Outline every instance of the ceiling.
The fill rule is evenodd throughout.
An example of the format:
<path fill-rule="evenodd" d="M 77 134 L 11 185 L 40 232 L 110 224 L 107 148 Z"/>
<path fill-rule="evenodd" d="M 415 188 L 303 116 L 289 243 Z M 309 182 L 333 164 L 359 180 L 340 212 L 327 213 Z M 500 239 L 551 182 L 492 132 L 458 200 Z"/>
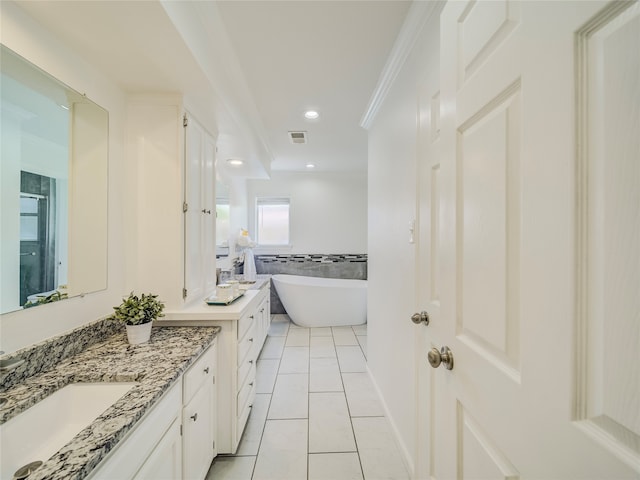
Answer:
<path fill-rule="evenodd" d="M 267 140 L 273 156 L 271 169 L 275 171 L 301 171 L 309 163 L 316 165 L 316 171 L 367 171 L 367 133 L 359 125 L 411 2 L 403 1 L 222 1 L 219 7 L 227 33 L 264 126 Z M 307 144 L 291 144 L 287 131 L 307 131 Z M 320 113 L 318 120 L 306 120 L 303 115 L 308 108 Z"/>
<path fill-rule="evenodd" d="M 360 123 L 411 4 L 406 0 L 288 1 L 128 1 L 21 1 L 17 4 L 33 18 L 101 70 L 126 92 L 187 92 L 194 105 L 208 105 L 214 113 L 210 119 L 217 125 L 222 161 L 229 157 L 241 157 L 248 163 L 237 172 L 244 176 L 262 176 L 270 171 L 305 171 L 308 163 L 316 165 L 315 171 L 367 171 L 367 135 Z M 290 143 L 288 131 L 307 131 L 307 143 L 302 145 Z M 321 117 L 313 122 L 302 117 L 306 109 L 318 110 Z"/>

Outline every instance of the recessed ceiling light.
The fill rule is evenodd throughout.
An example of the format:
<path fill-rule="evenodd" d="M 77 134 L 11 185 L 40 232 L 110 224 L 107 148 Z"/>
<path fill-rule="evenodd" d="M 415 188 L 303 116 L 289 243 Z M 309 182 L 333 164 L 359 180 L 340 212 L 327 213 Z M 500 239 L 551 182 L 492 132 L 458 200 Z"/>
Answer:
<path fill-rule="evenodd" d="M 309 169 L 311 169 L 315 168 L 315 164 L 309 163 L 307 165 L 306 163 L 306 167 Z"/>
<path fill-rule="evenodd" d="M 226 162 L 230 165 L 235 166 L 239 166 L 243 165 L 244 161 L 240 159 L 231 158 L 226 160 Z"/>
<path fill-rule="evenodd" d="M 313 120 L 319 118 L 319 114 L 318 112 L 313 110 L 308 110 L 310 111 L 306 111 L 304 115 L 306 119 Z"/>

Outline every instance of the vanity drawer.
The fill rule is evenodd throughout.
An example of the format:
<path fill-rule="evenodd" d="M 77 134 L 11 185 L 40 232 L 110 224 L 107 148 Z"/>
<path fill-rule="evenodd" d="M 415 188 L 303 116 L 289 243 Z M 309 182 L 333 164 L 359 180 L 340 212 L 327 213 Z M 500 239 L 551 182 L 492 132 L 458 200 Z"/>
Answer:
<path fill-rule="evenodd" d="M 236 423 L 236 438 L 241 439 L 244 430 L 249 416 L 251 412 L 252 408 L 251 402 L 248 402 L 245 406 L 244 410 L 238 415 Z"/>
<path fill-rule="evenodd" d="M 248 354 L 252 353 L 253 348 L 256 343 L 255 332 L 255 325 L 251 325 L 243 338 L 238 342 L 237 355 L 237 364 L 240 365 L 246 358 Z"/>
<path fill-rule="evenodd" d="M 249 328 L 253 326 L 254 322 L 254 311 L 252 310 L 244 314 L 238 321 L 237 324 L 237 338 L 242 339 L 245 335 Z"/>
<path fill-rule="evenodd" d="M 187 404 L 205 381 L 211 381 L 214 373 L 215 359 L 215 342 L 200 356 L 184 375 L 183 384 L 183 403 Z"/>
<path fill-rule="evenodd" d="M 249 372 L 253 370 L 257 367 L 256 360 L 251 356 L 247 356 L 243 362 L 243 363 L 238 366 L 237 373 L 237 378 L 238 392 L 246 382 L 247 376 Z"/>
<path fill-rule="evenodd" d="M 250 370 L 241 387 L 239 387 L 237 397 L 237 412 L 242 412 L 246 404 L 250 399 L 252 391 L 255 393 L 255 387 L 256 369 L 254 364 Z"/>

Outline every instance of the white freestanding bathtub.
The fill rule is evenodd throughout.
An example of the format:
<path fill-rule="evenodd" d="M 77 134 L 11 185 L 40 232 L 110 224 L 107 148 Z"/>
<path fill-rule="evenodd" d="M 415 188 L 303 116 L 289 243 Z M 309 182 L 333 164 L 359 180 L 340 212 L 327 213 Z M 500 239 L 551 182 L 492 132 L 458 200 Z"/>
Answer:
<path fill-rule="evenodd" d="M 303 327 L 317 327 L 358 325 L 366 323 L 367 313 L 367 280 L 361 280 L 324 278 L 281 274 L 276 274 L 271 277 L 278 295 L 291 320 L 296 324 Z"/>

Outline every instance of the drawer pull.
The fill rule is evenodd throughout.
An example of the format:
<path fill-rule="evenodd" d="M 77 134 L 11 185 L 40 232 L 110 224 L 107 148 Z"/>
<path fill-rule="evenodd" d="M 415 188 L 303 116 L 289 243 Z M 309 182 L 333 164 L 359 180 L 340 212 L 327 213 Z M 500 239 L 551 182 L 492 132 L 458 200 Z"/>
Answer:
<path fill-rule="evenodd" d="M 197 421 L 198 413 L 197 415 L 197 411 L 194 415 L 190 416 L 191 420 L 192 418 L 194 422 Z"/>
<path fill-rule="evenodd" d="M 252 386 L 254 385 L 254 382 L 252 382 L 247 385 Z"/>
<path fill-rule="evenodd" d="M 252 342 L 254 341 L 254 338 L 250 338 L 249 341 Z"/>
<path fill-rule="evenodd" d="M 210 369 L 211 368 L 207 367 L 204 369 L 204 373 L 207 374 L 208 374 Z"/>
<path fill-rule="evenodd" d="M 254 363 L 254 360 L 249 360 L 249 363 L 252 364 Z"/>
<path fill-rule="evenodd" d="M 254 315 L 250 315 L 249 318 L 254 319 Z"/>

